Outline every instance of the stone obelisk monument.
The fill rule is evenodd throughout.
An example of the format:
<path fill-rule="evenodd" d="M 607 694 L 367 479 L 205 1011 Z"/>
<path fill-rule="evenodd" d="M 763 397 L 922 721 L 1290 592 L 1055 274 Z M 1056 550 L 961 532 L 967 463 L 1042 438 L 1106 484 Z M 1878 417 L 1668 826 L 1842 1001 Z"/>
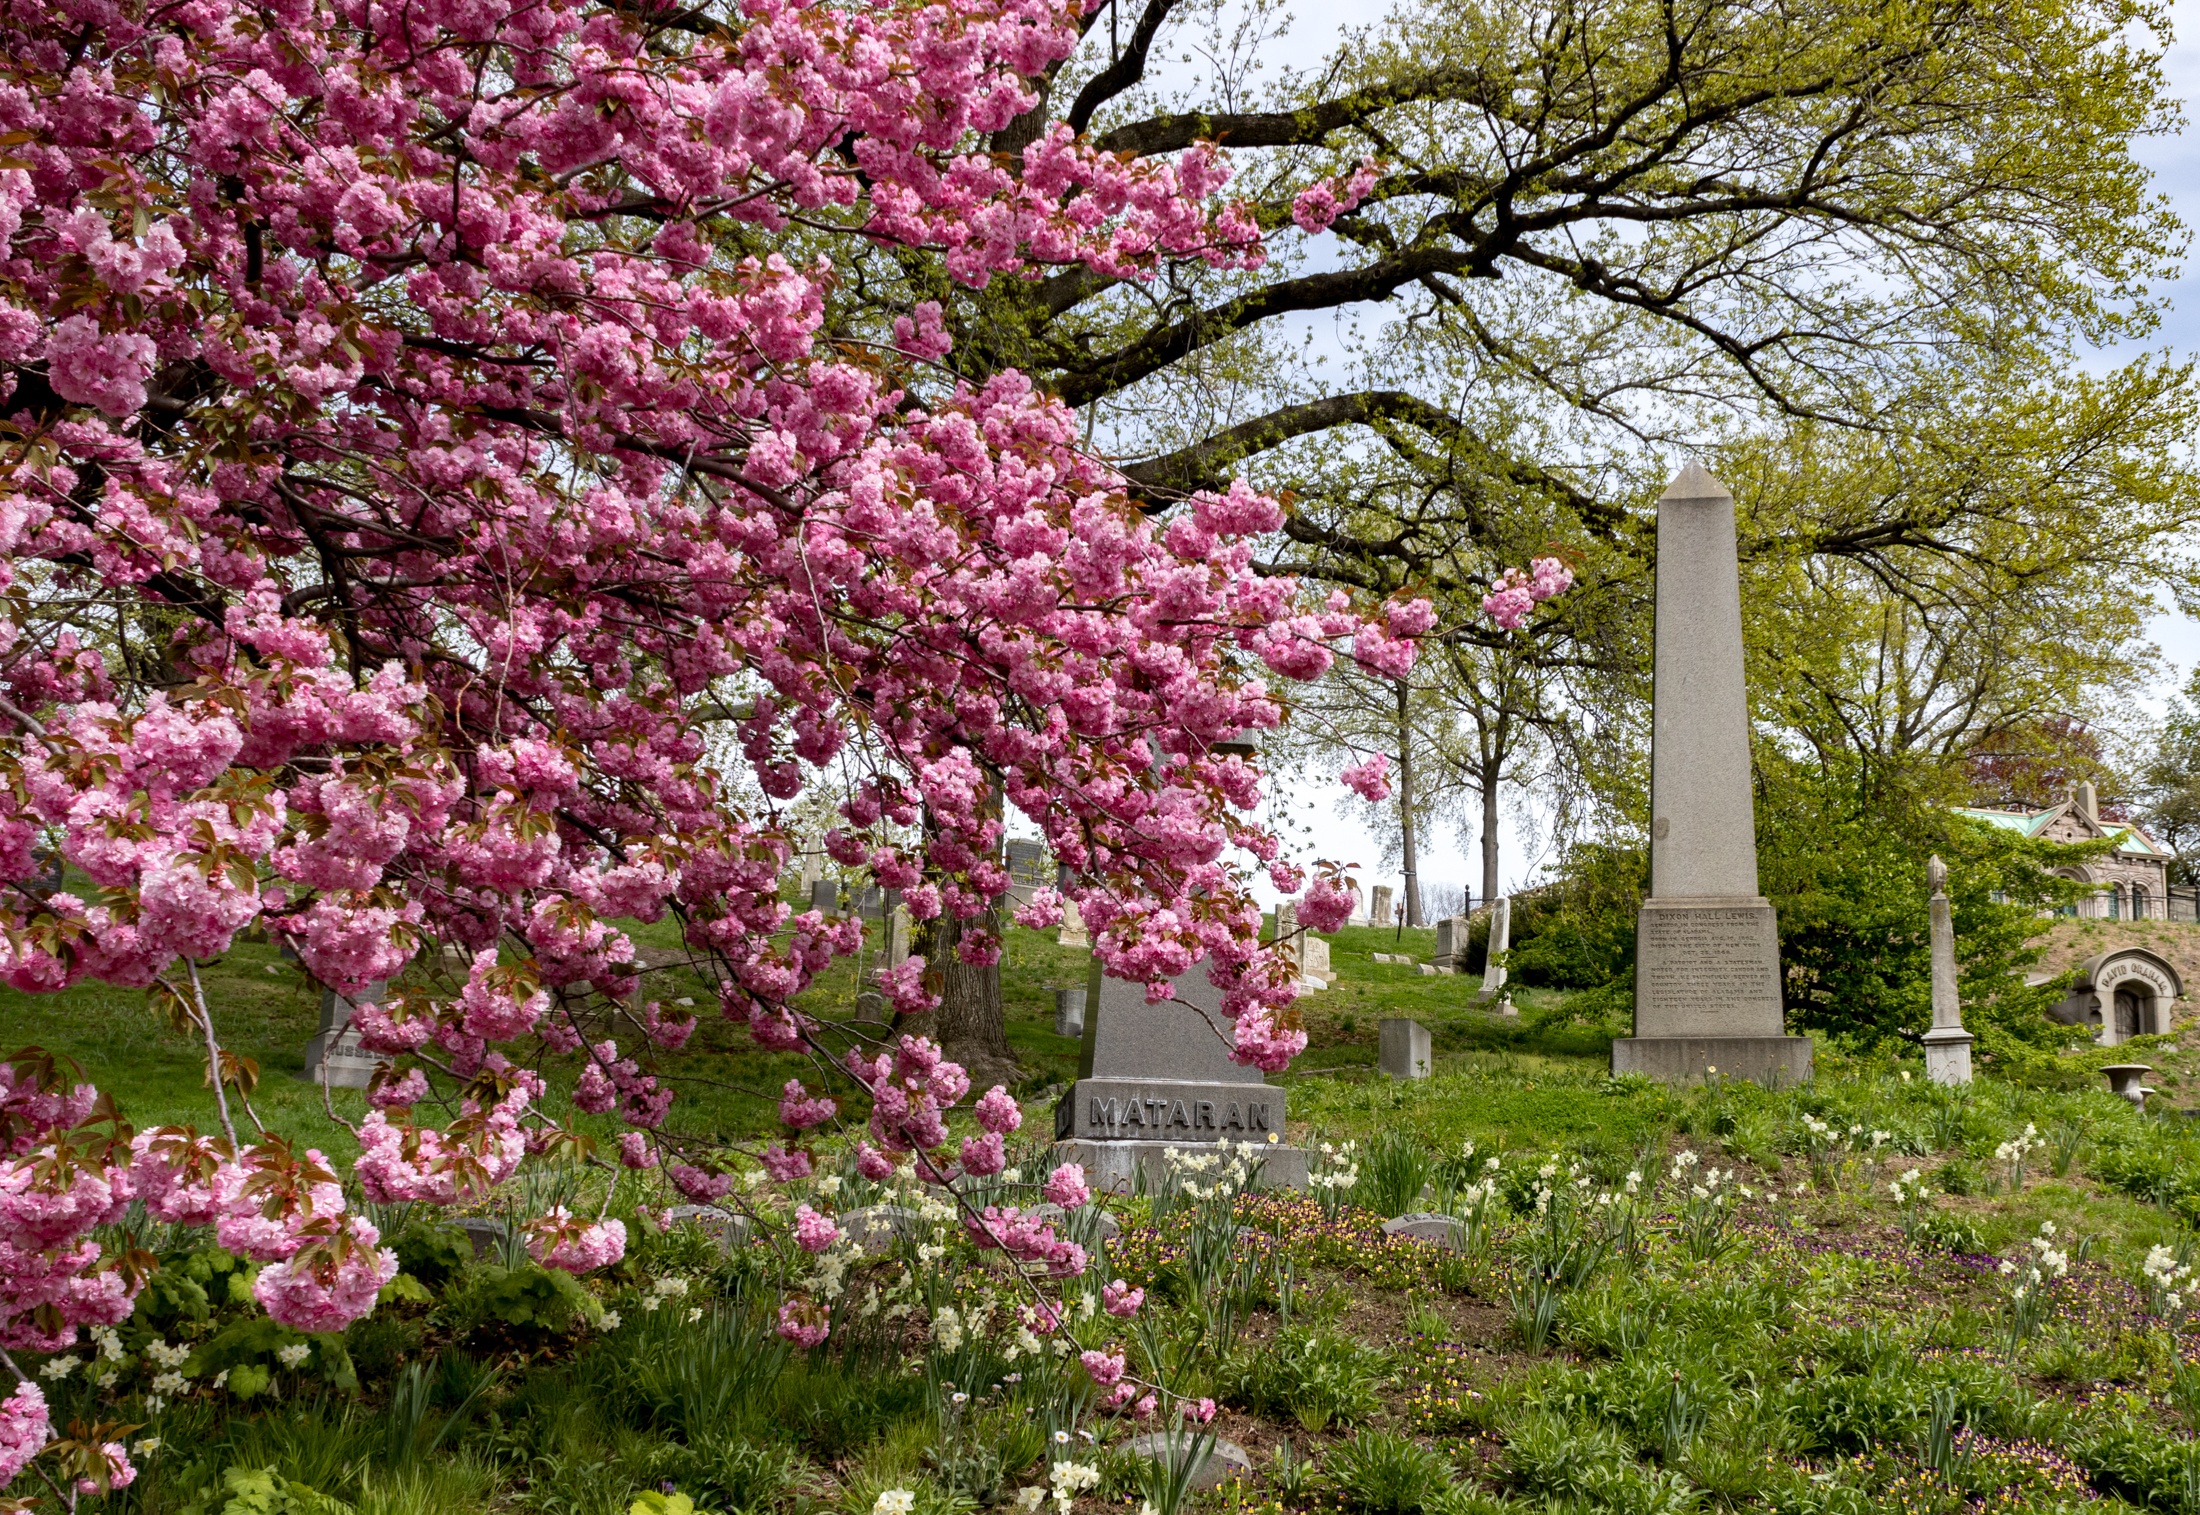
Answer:
<path fill-rule="evenodd" d="M 1638 917 L 1634 1036 L 1613 1042 L 1612 1069 L 1677 1082 L 1715 1076 L 1790 1086 L 1811 1074 L 1811 1041 L 1786 1035 L 1774 908 L 1759 893 L 1733 496 L 1692 461 L 1661 497 L 1658 507 L 1652 773 L 1651 889 Z"/>
<path fill-rule="evenodd" d="M 1928 861 L 1931 966 L 1932 1028 L 1923 1036 L 1928 1080 L 1937 1084 L 1967 1084 L 1972 1081 L 1971 1047 L 1975 1037 L 1962 1026 L 1951 909 L 1945 890 L 1946 868 L 1937 855 Z"/>

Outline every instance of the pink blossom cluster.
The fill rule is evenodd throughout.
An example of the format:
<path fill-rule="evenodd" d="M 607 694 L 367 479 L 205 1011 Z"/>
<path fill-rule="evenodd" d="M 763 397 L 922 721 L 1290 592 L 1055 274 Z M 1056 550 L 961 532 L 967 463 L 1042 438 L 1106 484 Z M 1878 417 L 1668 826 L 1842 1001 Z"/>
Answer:
<path fill-rule="evenodd" d="M 1083 1247 L 1056 1236 L 1050 1219 L 1022 1214 L 1017 1207 L 988 1206 L 978 1215 L 964 1217 L 965 1229 L 981 1250 L 1000 1249 L 1013 1258 L 1055 1277 L 1072 1277 L 1083 1273 L 1088 1257 Z"/>
<path fill-rule="evenodd" d="M 526 1247 L 530 1256 L 543 1265 L 576 1274 L 590 1273 L 624 1258 L 628 1233 L 623 1222 L 616 1219 L 588 1221 L 574 1215 L 562 1205 L 554 1206 L 529 1226 Z"/>
<path fill-rule="evenodd" d="M 1557 557 L 1533 559 L 1529 569 L 1510 569 L 1501 574 L 1482 602 L 1482 608 L 1502 630 L 1517 630 L 1534 606 L 1572 588 L 1573 572 Z"/>
<path fill-rule="evenodd" d="M 860 737 L 872 752 L 824 844 L 840 865 L 902 892 L 917 919 L 955 918 L 963 963 L 997 962 L 1004 803 L 1032 823 L 1065 866 L 1103 967 L 1150 990 L 1202 965 L 1221 990 L 1241 1062 L 1279 1068 L 1305 1041 L 1233 851 L 1274 864 L 1257 771 L 1233 740 L 1283 719 L 1271 678 L 1318 678 L 1341 655 L 1396 673 L 1431 620 L 1425 600 L 1315 599 L 1252 564 L 1281 507 L 1239 480 L 1149 520 L 1061 404 L 1012 369 L 973 385 L 940 376 L 950 323 L 920 304 L 874 352 L 825 328 L 838 272 L 822 254 L 737 256 L 742 237 L 792 228 L 923 250 L 966 286 L 1067 266 L 1144 280 L 1179 262 L 1248 269 L 1266 254 L 1213 143 L 1144 159 L 1104 151 L 1056 123 L 1012 156 L 987 150 L 1080 36 L 1075 7 L 1007 0 L 832 6 L 741 0 L 723 46 L 663 49 L 634 9 L 597 0 L 391 6 L 372 0 L 201 0 L 172 18 L 73 0 L 27 0 L 0 15 L 0 417 L 0 590 L 0 688 L 0 895 L 0 980 L 21 991 L 167 983 L 264 927 L 352 1006 L 364 1047 L 389 1061 L 362 1127 L 357 1179 L 373 1201 L 448 1204 L 489 1192 L 562 1131 L 564 1104 L 620 1116 L 620 1158 L 703 1200 L 729 1192 L 724 1154 L 669 1131 L 677 1083 L 662 1061 L 696 1026 L 639 1000 L 645 969 L 620 921 L 679 917 L 685 947 L 716 971 L 721 1010 L 769 1049 L 820 1051 L 796 998 L 862 943 L 861 921 L 781 902 L 795 800 Z M 368 1309 L 390 1263 L 315 1154 L 161 1132 L 132 1150 L 37 1166 L 36 1154 L 92 1116 L 78 1089 L 0 1074 L 0 1339 L 29 1345 L 127 1311 L 132 1288 L 84 1233 L 135 1197 L 264 1261 L 258 1293 L 277 1318 L 329 1330 Z M 908 1157 L 932 1180 L 998 1174 L 1021 1112 L 997 1089 L 952 1157 L 946 1123 L 970 1079 L 925 1042 L 840 1063 L 868 1099 L 866 1173 Z M 49 585 L 159 612 L 161 688 L 35 605 Z M 1300 224 L 1316 230 L 1373 190 L 1370 165 L 1301 197 Z M 1010 1215 L 990 1242 L 1060 1272 L 1073 1254 Z M 928 1009 L 934 968 L 915 957 L 880 980 L 897 1011 Z M 837 1117 L 837 1101 L 796 1083 L 780 1111 L 795 1132 Z M 611 1235 L 541 1233 L 556 1267 L 611 1254 Z M 464 981 L 376 1000 L 366 990 L 449 959 Z M 92 887 L 32 890 L 46 844 Z M 748 689 L 723 760 L 713 743 L 732 681 Z M 807 1154 L 771 1147 L 763 1160 L 782 1181 L 808 1173 Z M 1317 879 L 1301 916 L 1335 904 Z"/>
<path fill-rule="evenodd" d="M 0 1487 L 7 1486 L 52 1438 L 48 1408 L 42 1392 L 34 1382 L 22 1380 L 5 1400 L 0 1400 Z"/>

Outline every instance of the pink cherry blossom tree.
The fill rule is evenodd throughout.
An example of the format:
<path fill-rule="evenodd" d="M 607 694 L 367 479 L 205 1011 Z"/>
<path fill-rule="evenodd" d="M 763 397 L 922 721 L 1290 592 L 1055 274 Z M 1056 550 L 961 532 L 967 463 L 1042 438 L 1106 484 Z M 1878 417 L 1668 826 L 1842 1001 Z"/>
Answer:
<path fill-rule="evenodd" d="M 949 340 L 932 305 L 878 332 L 831 325 L 832 245 L 923 249 L 969 286 L 1068 265 L 1136 281 L 1178 260 L 1252 268 L 1264 249 L 1213 145 L 1127 160 L 1053 126 L 1006 163 L 979 145 L 1034 102 L 1029 80 L 1075 44 L 1079 8 L 1040 0 L 811 5 L 749 0 L 730 27 L 617 1 L 23 0 L 0 23 L 0 923 L 5 981 L 33 994 L 91 979 L 145 988 L 207 1048 L 218 1129 L 135 1132 L 47 1060 L 0 1064 L 0 1350 L 53 1350 L 130 1310 L 137 1275 L 89 1236 L 134 1199 L 263 1263 L 255 1295 L 278 1321 L 329 1331 L 367 1312 L 396 1264 L 322 1155 L 237 1124 L 244 1089 L 197 968 L 255 925 L 293 944 L 312 977 L 343 995 L 403 977 L 403 990 L 357 1019 L 368 1049 L 387 1057 L 352 1180 L 369 1200 L 447 1203 L 493 1189 L 533 1151 L 587 1152 L 562 1110 L 616 1111 L 629 1127 L 615 1157 L 703 1200 L 726 1197 L 737 1152 L 786 1181 L 809 1171 L 802 1135 L 846 1116 L 867 1126 L 863 1162 L 942 1183 L 997 1171 L 1016 1106 L 997 1088 L 974 1106 L 981 1135 L 953 1145 L 946 1123 L 971 1081 L 918 1037 L 885 1044 L 802 1014 L 796 997 L 861 938 L 858 921 L 787 907 L 777 884 L 794 842 L 781 807 L 818 782 L 842 784 L 828 850 L 930 916 L 977 922 L 999 891 L 997 790 L 1085 880 L 1074 892 L 1107 970 L 1153 987 L 1203 963 L 1224 989 L 1240 1060 L 1273 1070 L 1299 1050 L 1288 974 L 1265 952 L 1247 868 L 1302 886 L 1252 818 L 1261 775 L 1220 744 L 1282 715 L 1270 678 L 1318 678 L 1338 650 L 1402 666 L 1425 606 L 1310 599 L 1251 565 L 1280 508 L 1240 484 L 1195 493 L 1162 525 L 1142 514 L 1060 405 L 1011 370 L 973 387 L 940 376 Z M 815 1068 L 786 1091 L 781 1138 L 683 1128 L 669 1054 L 695 1024 L 646 1000 L 628 922 L 671 917 L 723 986 L 718 1010 Z M 560 1207 L 532 1224 L 528 1249 L 546 1265 L 585 1271 L 621 1255 L 623 1227 Z M 1077 1250 L 1012 1212 L 971 1217 L 979 1235 L 1067 1274 Z M 1310 230 L 1365 193 L 1367 174 L 1299 197 Z M 8 1462 L 44 1420 L 34 1387 L 8 1403 Z M 899 1010 L 929 1003 L 919 959 L 884 983 Z M 1316 878 L 1301 918 L 1337 915 L 1343 894 Z M 707 758 L 721 728 L 746 769 L 740 783 Z M 838 1232 L 814 1209 L 792 1223 L 800 1246 Z M 956 950 L 979 962 L 999 941 L 966 923 Z M 808 1339 L 817 1311 L 790 1299 L 782 1328 Z M 92 887 L 52 887 L 53 856 Z M 459 956 L 457 978 L 407 970 Z"/>

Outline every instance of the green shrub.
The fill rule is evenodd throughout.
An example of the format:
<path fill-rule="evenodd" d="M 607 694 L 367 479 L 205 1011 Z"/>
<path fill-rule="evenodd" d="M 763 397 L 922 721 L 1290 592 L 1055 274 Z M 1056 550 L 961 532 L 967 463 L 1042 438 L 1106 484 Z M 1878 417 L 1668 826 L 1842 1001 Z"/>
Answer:
<path fill-rule="evenodd" d="M 1320 1431 L 1332 1423 L 1353 1425 L 1373 1415 L 1381 1405 L 1376 1387 L 1390 1375 L 1387 1355 L 1326 1328 L 1297 1327 L 1280 1332 L 1273 1341 L 1230 1360 L 1218 1376 L 1218 1389 L 1227 1400 L 1258 1410 L 1289 1415 L 1310 1431 Z"/>
<path fill-rule="evenodd" d="M 1392 1128 L 1384 1131 L 1373 1140 L 1361 1162 L 1360 1179 L 1354 1191 L 1355 1200 L 1389 1219 L 1415 1210 L 1424 1189 L 1434 1174 L 1434 1165 L 1426 1148 L 1412 1132 Z"/>
<path fill-rule="evenodd" d="M 303 1483 L 290 1480 L 268 1468 L 230 1467 L 224 1468 L 218 1478 L 194 1490 L 176 1515 L 352 1515 L 352 1507 Z"/>
<path fill-rule="evenodd" d="M 1452 1467 L 1440 1454 L 1404 1436 L 1388 1431 L 1362 1430 L 1331 1450 L 1325 1460 L 1325 1470 L 1342 1506 L 1371 1515 L 1415 1515 L 1451 1482 Z"/>
<path fill-rule="evenodd" d="M 514 1268 L 484 1262 L 465 1275 L 450 1308 L 465 1334 L 488 1333 L 527 1347 L 539 1347 L 601 1313 L 601 1307 L 575 1279 L 565 1272 L 532 1265 Z"/>

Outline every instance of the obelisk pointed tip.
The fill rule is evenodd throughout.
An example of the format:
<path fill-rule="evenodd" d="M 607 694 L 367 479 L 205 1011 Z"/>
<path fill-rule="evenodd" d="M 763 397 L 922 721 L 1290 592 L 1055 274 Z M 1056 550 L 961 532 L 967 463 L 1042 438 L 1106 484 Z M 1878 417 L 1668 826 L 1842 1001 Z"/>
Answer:
<path fill-rule="evenodd" d="M 1732 494 L 1698 462 L 1691 458 L 1684 465 L 1681 471 L 1661 496 L 1661 502 L 1698 499 L 1732 500 Z"/>

